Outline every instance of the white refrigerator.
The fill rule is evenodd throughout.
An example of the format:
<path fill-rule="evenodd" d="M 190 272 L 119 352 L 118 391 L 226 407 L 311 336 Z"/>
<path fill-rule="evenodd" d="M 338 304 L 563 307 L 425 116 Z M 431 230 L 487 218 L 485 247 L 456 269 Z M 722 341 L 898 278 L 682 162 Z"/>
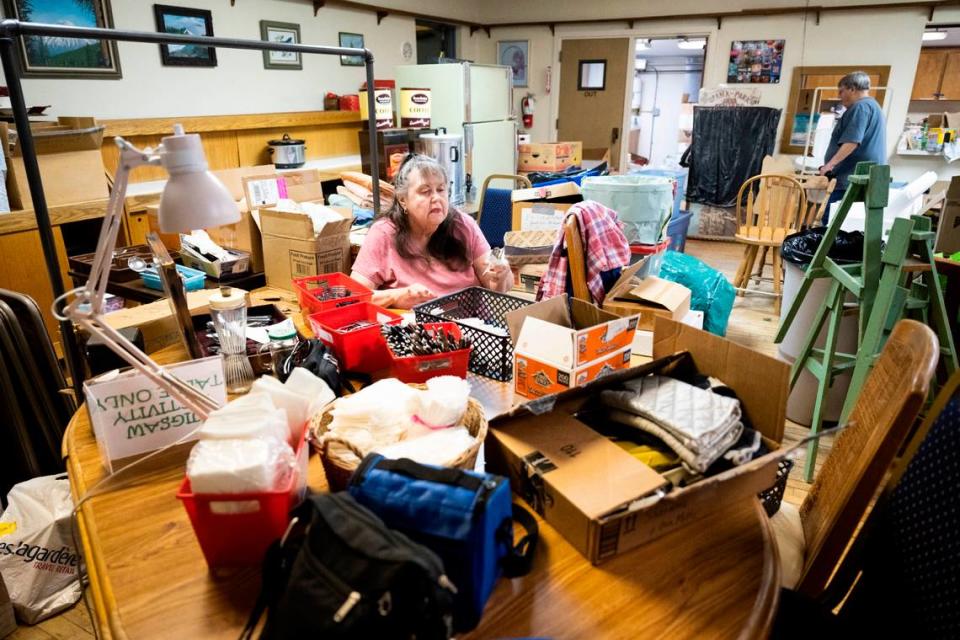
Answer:
<path fill-rule="evenodd" d="M 398 90 L 404 88 L 425 88 L 431 90 L 431 128 L 445 127 L 448 133 L 463 135 L 465 167 L 469 187 L 468 198 L 478 198 L 484 179 L 491 174 L 515 174 L 517 165 L 517 124 L 513 114 L 512 99 L 512 69 L 507 66 L 464 63 L 450 64 L 404 65 L 396 67 L 396 86 Z M 506 185 L 497 183 L 502 188 Z"/>

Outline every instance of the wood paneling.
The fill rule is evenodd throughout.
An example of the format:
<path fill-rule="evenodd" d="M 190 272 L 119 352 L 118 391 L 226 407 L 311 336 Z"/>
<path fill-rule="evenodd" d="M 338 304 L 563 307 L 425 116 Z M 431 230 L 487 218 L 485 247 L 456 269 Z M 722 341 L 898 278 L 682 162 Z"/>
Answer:
<path fill-rule="evenodd" d="M 108 200 L 104 199 L 68 205 L 58 205 L 47 207 L 52 226 L 56 226 L 65 223 L 102 217 L 105 215 Z M 0 235 L 37 229 L 36 216 L 34 210 L 21 210 L 0 215 Z"/>
<path fill-rule="evenodd" d="M 216 170 L 240 166 L 237 151 L 237 133 L 232 131 L 225 132 L 211 132 L 202 134 L 201 140 L 210 170 Z M 167 179 L 167 172 L 161 167 L 144 166 L 133 169 L 128 180 L 132 183 Z M 109 175 L 115 175 L 118 166 L 119 150 L 112 138 L 105 139 L 102 151 L 104 166 Z M 129 142 L 139 148 L 155 148 L 161 144 L 162 135 L 146 135 L 127 138 Z"/>
<path fill-rule="evenodd" d="M 51 309 L 53 294 L 44 259 L 39 233 L 35 231 L 22 231 L 0 235 L 0 288 L 8 289 L 26 294 L 34 298 L 38 305 L 49 333 L 54 342 L 59 342 L 59 330 L 57 321 L 52 316 Z M 53 232 L 60 270 L 66 289 L 73 286 L 68 274 L 66 253 L 60 227 L 54 227 Z"/>
<path fill-rule="evenodd" d="M 106 128 L 104 137 L 122 136 L 126 137 L 154 135 L 168 135 L 172 133 L 174 124 L 182 124 L 188 133 L 220 132 L 269 128 L 288 128 L 304 126 L 320 126 L 345 123 L 353 123 L 359 126 L 360 119 L 358 111 L 312 111 L 307 112 L 272 113 L 239 115 L 194 116 L 167 118 L 123 119 L 105 120 L 101 122 Z"/>
<path fill-rule="evenodd" d="M 942 100 L 960 100 L 960 50 L 953 50 L 947 55 L 944 66 L 944 70 L 940 90 Z"/>
<path fill-rule="evenodd" d="M 241 131 L 237 132 L 237 145 L 240 164 L 235 166 L 253 166 L 265 164 L 272 164 L 273 160 L 269 154 L 267 144 L 269 140 L 280 139 L 287 132 L 292 138 L 305 140 L 307 159 L 353 155 L 359 153 L 358 126 L 352 124 L 344 125 L 317 127 L 303 127 L 283 128 L 277 127 L 266 129 Z"/>
<path fill-rule="evenodd" d="M 911 100 L 937 100 L 944 72 L 944 68 L 947 58 L 947 51 L 943 49 L 931 49 L 921 49 L 911 96 Z"/>

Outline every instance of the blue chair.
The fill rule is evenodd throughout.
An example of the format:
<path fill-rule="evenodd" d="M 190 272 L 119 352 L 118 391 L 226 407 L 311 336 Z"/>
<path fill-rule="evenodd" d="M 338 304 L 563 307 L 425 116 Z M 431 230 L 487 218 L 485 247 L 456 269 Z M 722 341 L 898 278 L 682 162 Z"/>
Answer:
<path fill-rule="evenodd" d="M 481 191 L 477 219 L 478 224 L 487 241 L 491 247 L 504 247 L 504 234 L 512 228 L 512 189 L 489 188 L 490 181 L 498 179 L 513 181 L 514 189 L 519 182 L 520 188 L 528 188 L 532 186 L 528 178 L 523 176 L 506 174 L 492 174 L 484 180 Z"/>

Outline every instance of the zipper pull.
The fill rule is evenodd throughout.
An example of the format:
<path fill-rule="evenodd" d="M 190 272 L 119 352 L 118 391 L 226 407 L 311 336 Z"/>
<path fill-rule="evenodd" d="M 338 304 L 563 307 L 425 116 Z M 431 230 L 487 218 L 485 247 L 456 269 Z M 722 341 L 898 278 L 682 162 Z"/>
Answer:
<path fill-rule="evenodd" d="M 361 594 L 356 591 L 352 591 L 347 598 L 335 613 L 333 617 L 334 622 L 340 623 L 349 613 L 361 598 Z"/>
<path fill-rule="evenodd" d="M 446 589 L 455 595 L 459 594 L 458 593 L 458 589 L 456 587 L 445 574 L 441 574 L 438 579 L 438 583 L 441 587 Z"/>

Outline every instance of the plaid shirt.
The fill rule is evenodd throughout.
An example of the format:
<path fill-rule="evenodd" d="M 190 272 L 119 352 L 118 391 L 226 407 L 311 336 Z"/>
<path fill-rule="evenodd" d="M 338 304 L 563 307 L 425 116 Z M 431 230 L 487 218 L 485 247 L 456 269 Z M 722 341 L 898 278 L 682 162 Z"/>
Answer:
<path fill-rule="evenodd" d="M 584 201 L 571 207 L 566 216 L 576 215 L 584 247 L 587 285 L 595 304 L 602 304 L 606 294 L 600 273 L 629 265 L 631 255 L 628 242 L 622 230 L 615 211 L 595 201 Z M 547 271 L 541 279 L 536 298 L 538 301 L 566 293 L 568 265 L 566 254 L 564 230 L 562 226 L 551 255 Z"/>

